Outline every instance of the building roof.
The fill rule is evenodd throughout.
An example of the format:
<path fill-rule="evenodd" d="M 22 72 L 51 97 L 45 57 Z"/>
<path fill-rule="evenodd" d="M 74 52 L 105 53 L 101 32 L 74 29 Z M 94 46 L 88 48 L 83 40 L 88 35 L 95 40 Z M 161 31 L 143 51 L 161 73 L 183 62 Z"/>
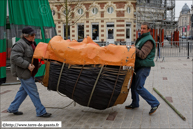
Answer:
<path fill-rule="evenodd" d="M 188 6 L 186 2 L 185 4 L 182 8 L 181 12 L 182 14 L 186 14 L 190 12 L 190 8 Z"/>

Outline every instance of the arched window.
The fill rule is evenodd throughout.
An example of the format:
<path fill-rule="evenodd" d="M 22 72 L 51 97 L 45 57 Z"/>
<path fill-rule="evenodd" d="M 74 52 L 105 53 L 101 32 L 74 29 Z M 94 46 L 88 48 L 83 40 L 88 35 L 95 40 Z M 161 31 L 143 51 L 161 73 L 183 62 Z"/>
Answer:
<path fill-rule="evenodd" d="M 92 13 L 95 14 L 99 13 L 98 12 L 98 9 L 96 7 L 92 9 Z"/>
<path fill-rule="evenodd" d="M 130 13 L 131 11 L 130 7 L 127 7 L 127 13 L 131 14 Z"/>
<path fill-rule="evenodd" d="M 67 14 L 67 16 L 70 11 L 70 9 L 67 10 L 67 13 L 66 12 L 66 8 L 63 12 L 65 16 Z"/>
<path fill-rule="evenodd" d="M 107 12 L 110 14 L 112 14 L 114 10 L 113 7 L 108 7 Z"/>
<path fill-rule="evenodd" d="M 52 10 L 52 16 L 56 15 L 55 14 L 55 10 Z"/>
<path fill-rule="evenodd" d="M 66 15 L 66 10 L 63 11 L 64 15 Z"/>
<path fill-rule="evenodd" d="M 78 9 L 78 14 L 81 15 L 83 14 L 83 9 L 79 8 L 81 9 Z"/>

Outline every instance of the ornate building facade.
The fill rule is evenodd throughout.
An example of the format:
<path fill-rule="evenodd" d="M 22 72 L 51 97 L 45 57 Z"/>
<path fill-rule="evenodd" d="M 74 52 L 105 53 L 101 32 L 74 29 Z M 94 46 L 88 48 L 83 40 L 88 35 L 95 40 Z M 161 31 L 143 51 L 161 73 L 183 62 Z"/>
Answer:
<path fill-rule="evenodd" d="M 182 36 L 190 36 L 190 29 L 191 31 L 190 26 L 190 20 L 191 18 L 190 9 L 186 3 L 185 4 L 184 6 L 183 6 L 181 11 L 180 14 L 178 21 L 178 29 L 181 37 Z"/>
<path fill-rule="evenodd" d="M 136 0 L 99 0 L 95 1 L 89 0 L 82 0 L 82 2 L 78 2 L 76 5 L 75 2 L 70 3 L 69 1 L 68 6 L 68 7 L 71 12 L 71 22 L 69 25 L 68 37 L 72 40 L 76 40 L 81 41 L 84 37 L 89 36 L 96 42 L 106 41 L 110 43 L 114 43 L 116 41 L 124 41 L 128 42 L 135 41 L 136 39 L 136 19 L 134 13 L 135 15 L 136 7 Z M 53 16 L 56 27 L 57 34 L 62 36 L 65 40 L 65 25 L 66 23 L 65 12 L 64 4 L 65 4 L 63 0 L 49 0 L 50 5 L 51 9 L 53 12 Z M 81 17 L 79 18 L 76 20 L 77 17 Z"/>
<path fill-rule="evenodd" d="M 191 14 L 189 23 L 190 29 L 189 33 L 193 38 L 193 5 L 191 5 L 191 9 L 190 14 L 190 16 Z"/>

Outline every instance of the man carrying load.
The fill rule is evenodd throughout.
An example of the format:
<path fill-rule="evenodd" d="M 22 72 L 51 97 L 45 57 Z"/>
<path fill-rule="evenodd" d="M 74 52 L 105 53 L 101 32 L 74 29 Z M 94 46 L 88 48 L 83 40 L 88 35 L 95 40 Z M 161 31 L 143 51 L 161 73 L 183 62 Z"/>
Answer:
<path fill-rule="evenodd" d="M 144 87 L 145 81 L 146 79 L 149 75 L 151 68 L 155 66 L 154 60 L 155 54 L 155 46 L 156 48 L 155 42 L 151 35 L 150 34 L 149 24 L 147 22 L 143 22 L 141 26 L 141 35 L 137 40 L 135 44 L 136 48 L 136 52 L 135 71 L 136 74 L 133 75 L 133 77 L 131 86 L 132 102 L 130 105 L 124 107 L 127 109 L 131 109 L 138 108 L 139 106 L 139 94 L 151 107 L 151 111 L 150 109 L 149 115 L 153 114 L 157 109 L 160 104 L 158 100 L 146 89 Z"/>

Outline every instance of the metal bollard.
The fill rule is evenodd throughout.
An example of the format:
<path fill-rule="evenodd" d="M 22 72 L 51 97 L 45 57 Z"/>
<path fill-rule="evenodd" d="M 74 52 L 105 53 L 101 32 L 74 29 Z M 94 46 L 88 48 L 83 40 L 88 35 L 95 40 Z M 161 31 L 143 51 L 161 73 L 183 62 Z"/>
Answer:
<path fill-rule="evenodd" d="M 160 59 L 160 45 L 158 41 L 158 51 L 157 55 Z"/>
<path fill-rule="evenodd" d="M 187 59 L 189 59 L 189 41 L 188 44 L 188 52 Z"/>

